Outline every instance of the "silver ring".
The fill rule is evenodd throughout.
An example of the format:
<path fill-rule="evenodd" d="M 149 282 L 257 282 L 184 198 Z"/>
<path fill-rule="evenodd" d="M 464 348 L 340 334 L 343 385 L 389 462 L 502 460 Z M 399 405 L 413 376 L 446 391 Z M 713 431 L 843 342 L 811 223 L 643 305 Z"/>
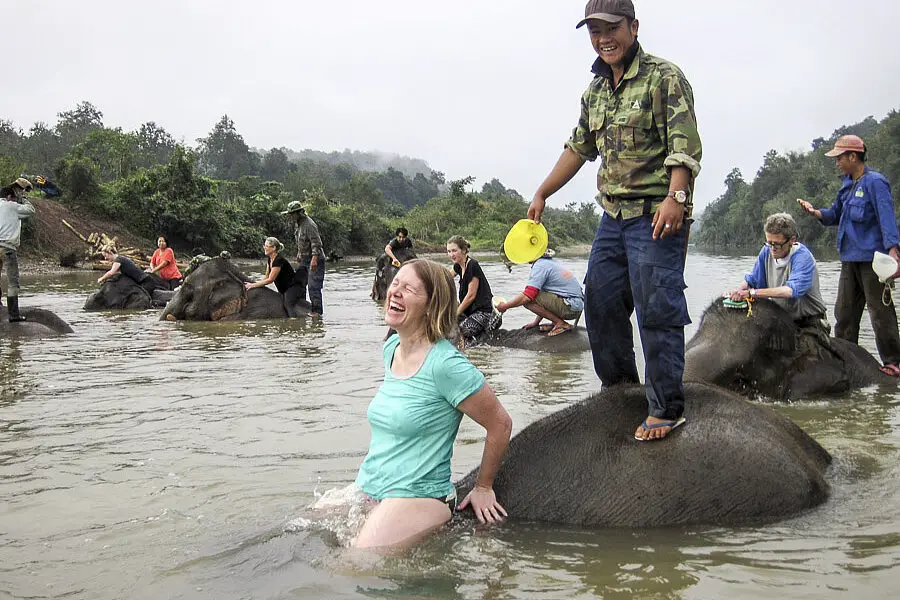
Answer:
<path fill-rule="evenodd" d="M 672 226 L 669 224 L 665 224 L 664 227 L 668 229 L 669 228 Z"/>

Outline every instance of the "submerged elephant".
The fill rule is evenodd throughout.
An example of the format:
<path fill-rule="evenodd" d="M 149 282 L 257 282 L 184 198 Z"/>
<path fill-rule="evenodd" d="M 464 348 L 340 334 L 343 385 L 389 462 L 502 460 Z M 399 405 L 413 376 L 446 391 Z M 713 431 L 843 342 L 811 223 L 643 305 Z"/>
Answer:
<path fill-rule="evenodd" d="M 141 310 L 165 305 L 172 295 L 166 282 L 156 275 L 149 274 L 140 284 L 130 277 L 120 273 L 103 282 L 100 288 L 88 296 L 84 306 L 84 310 L 91 311 L 118 309 L 126 309 Z"/>
<path fill-rule="evenodd" d="M 540 332 L 537 328 L 527 329 L 498 329 L 489 331 L 476 338 L 474 345 L 485 345 L 548 352 L 563 353 L 590 351 L 590 345 L 586 330 L 582 327 L 574 327 L 571 331 L 551 337 L 545 332 Z"/>
<path fill-rule="evenodd" d="M 14 323 L 8 323 L 8 313 L 5 306 L 0 306 L 0 339 L 11 338 L 36 338 L 73 333 L 71 326 L 53 312 L 45 309 L 26 307 L 20 309 L 21 315 L 25 317 L 26 321 Z"/>
<path fill-rule="evenodd" d="M 226 258 L 218 257 L 202 263 L 190 272 L 164 310 L 160 320 L 219 321 L 288 318 L 283 295 L 267 287 L 246 290 L 243 283 L 251 281 Z M 307 301 L 301 300 L 294 309 L 299 316 L 307 316 L 312 308 Z"/>
<path fill-rule="evenodd" d="M 829 453 L 790 420 L 764 405 L 752 403 L 725 389 L 699 383 L 686 384 L 686 423 L 659 441 L 642 442 L 634 439 L 634 429 L 648 413 L 644 387 L 634 385 L 613 387 L 529 425 L 511 440 L 508 451 L 492 487 L 510 518 L 597 527 L 648 527 L 709 524 L 730 525 L 781 520 L 823 503 L 831 492 L 824 475 L 831 460 Z M 471 472 L 457 484 L 459 498 L 463 498 L 473 487 L 478 471 Z"/>
<path fill-rule="evenodd" d="M 386 254 L 382 254 L 376 261 L 376 271 L 370 296 L 375 300 L 380 302 L 386 299 L 387 289 L 399 269 L 393 265 L 390 259 Z M 418 257 L 412 248 L 401 248 L 395 251 L 396 258 L 402 263 Z"/>
<path fill-rule="evenodd" d="M 684 379 L 713 383 L 744 394 L 761 395 L 778 400 L 788 400 L 820 395 L 833 395 L 875 383 L 896 384 L 896 379 L 882 373 L 875 357 L 857 345 L 841 339 L 802 333 L 786 310 L 770 300 L 758 300 L 752 303 L 752 310 L 729 308 L 718 298 L 704 312 L 697 332 L 686 346 Z"/>

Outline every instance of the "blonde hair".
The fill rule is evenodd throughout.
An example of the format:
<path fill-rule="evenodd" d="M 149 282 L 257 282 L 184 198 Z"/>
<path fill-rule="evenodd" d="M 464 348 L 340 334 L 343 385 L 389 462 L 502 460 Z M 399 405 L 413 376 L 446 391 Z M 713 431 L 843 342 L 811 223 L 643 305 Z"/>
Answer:
<path fill-rule="evenodd" d="M 108 245 L 106 246 L 105 246 L 101 249 L 101 253 L 107 253 L 111 254 L 116 255 L 118 254 L 117 250 L 114 246 Z"/>
<path fill-rule="evenodd" d="M 454 235 L 447 241 L 447 245 L 451 244 L 455 244 L 460 250 L 467 254 L 469 251 L 471 246 L 469 241 L 461 235 Z"/>
<path fill-rule="evenodd" d="M 280 242 L 277 238 L 273 237 L 267 237 L 264 242 L 266 246 L 267 245 L 276 249 L 276 253 L 281 253 L 285 248 L 284 244 Z"/>
<path fill-rule="evenodd" d="M 450 272 L 440 264 L 426 259 L 414 259 L 404 263 L 403 268 L 411 267 L 424 284 L 427 300 L 425 316 L 425 334 L 429 341 L 434 343 L 443 338 L 452 338 L 456 332 L 457 321 L 456 317 L 458 302 L 455 292 L 455 282 Z"/>

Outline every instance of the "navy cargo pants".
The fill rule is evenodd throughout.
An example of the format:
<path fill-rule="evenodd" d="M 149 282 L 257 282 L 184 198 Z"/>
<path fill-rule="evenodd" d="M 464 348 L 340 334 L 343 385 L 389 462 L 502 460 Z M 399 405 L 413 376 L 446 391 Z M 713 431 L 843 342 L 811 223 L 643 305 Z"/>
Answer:
<path fill-rule="evenodd" d="M 311 260 L 311 256 L 301 258 L 297 271 L 305 268 L 307 275 L 307 282 L 304 286 L 303 300 L 306 295 L 305 290 L 308 284 L 309 300 L 311 307 L 311 312 L 322 315 L 324 310 L 322 290 L 324 286 L 324 282 L 326 266 L 326 260 L 324 255 L 320 255 L 317 261 L 317 267 L 314 271 L 310 269 Z M 295 284 L 298 278 L 295 275 Z"/>
<path fill-rule="evenodd" d="M 645 359 L 645 387 L 649 405 L 649 415 L 666 419 L 677 419 L 684 410 L 684 391 L 682 379 L 684 368 L 684 326 L 690 323 L 684 292 L 685 229 L 680 230 L 678 234 L 653 241 L 650 215 L 624 220 L 603 214 L 593 243 L 585 279 L 585 320 L 593 356 L 594 368 L 604 387 L 622 383 L 639 383 L 630 317 L 636 308 L 638 326 Z"/>

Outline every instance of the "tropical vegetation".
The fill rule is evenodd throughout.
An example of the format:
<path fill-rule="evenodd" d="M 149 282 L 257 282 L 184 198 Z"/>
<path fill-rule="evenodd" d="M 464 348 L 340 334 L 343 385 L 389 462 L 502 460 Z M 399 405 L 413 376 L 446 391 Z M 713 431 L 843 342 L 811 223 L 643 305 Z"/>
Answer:
<path fill-rule="evenodd" d="M 182 144 L 156 122 L 148 121 L 132 132 L 104 125 L 102 112 L 90 102 L 81 102 L 71 110 L 59 113 L 55 126 L 39 122 L 25 132 L 8 120 L 0 120 L 0 181 L 9 181 L 20 174 L 39 174 L 56 185 L 43 188 L 71 209 L 118 222 L 135 234 L 151 239 L 163 233 L 174 247 L 193 253 L 227 250 L 238 256 L 258 256 L 265 236 L 274 235 L 286 241 L 291 238 L 290 223 L 279 213 L 293 199 L 309 203 L 309 213 L 319 225 L 327 251 L 337 255 L 378 253 L 399 225 L 405 226 L 419 243 L 440 248 L 451 234 L 468 236 L 476 247 L 499 249 L 508 228 L 525 215 L 527 204 L 520 194 L 494 179 L 473 192 L 474 177 L 448 181 L 442 172 L 431 169 L 424 160 L 380 153 L 297 151 L 282 147 L 263 151 L 250 148 L 232 120 L 225 114 L 195 146 Z M 556 246 L 591 242 L 598 217 L 592 202 L 547 211 L 545 221 Z"/>

